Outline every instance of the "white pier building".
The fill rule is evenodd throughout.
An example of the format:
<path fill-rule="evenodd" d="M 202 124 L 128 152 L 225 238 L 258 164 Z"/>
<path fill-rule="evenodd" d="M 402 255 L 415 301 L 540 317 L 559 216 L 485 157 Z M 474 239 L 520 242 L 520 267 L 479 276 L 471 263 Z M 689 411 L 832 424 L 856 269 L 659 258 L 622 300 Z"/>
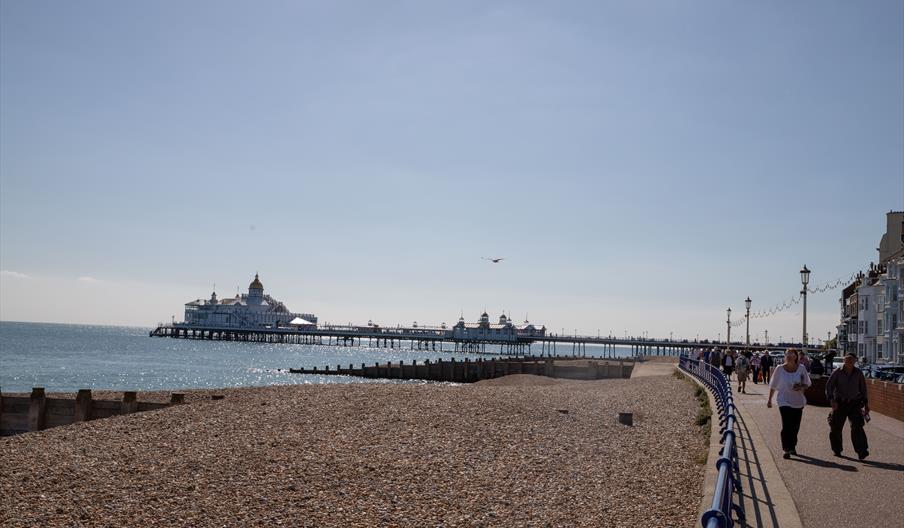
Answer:
<path fill-rule="evenodd" d="M 478 323 L 465 323 L 463 315 L 452 329 L 452 338 L 458 340 L 473 340 L 488 341 L 515 342 L 523 338 L 533 338 L 545 336 L 546 330 L 545 326 L 537 327 L 527 321 L 520 325 L 514 324 L 504 313 L 500 316 L 498 324 L 490 323 L 488 314 L 484 312 L 481 316 Z"/>
<path fill-rule="evenodd" d="M 317 318 L 314 314 L 293 313 L 283 303 L 264 293 L 263 286 L 257 274 L 248 289 L 248 293 L 225 299 L 219 300 L 214 291 L 209 299 L 198 299 L 185 304 L 185 324 L 190 325 L 210 327 L 261 328 L 286 327 L 296 327 L 303 328 L 316 326 Z"/>

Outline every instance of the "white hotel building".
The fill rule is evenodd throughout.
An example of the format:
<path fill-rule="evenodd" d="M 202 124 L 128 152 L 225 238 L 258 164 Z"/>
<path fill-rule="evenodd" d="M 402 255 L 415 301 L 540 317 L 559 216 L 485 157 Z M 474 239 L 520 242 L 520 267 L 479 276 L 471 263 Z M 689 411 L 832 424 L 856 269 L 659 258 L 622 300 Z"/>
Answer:
<path fill-rule="evenodd" d="M 859 279 L 860 283 L 856 290 L 858 309 L 855 333 L 848 332 L 847 338 L 852 344 L 856 343 L 856 354 L 870 363 L 893 363 L 904 364 L 904 291 L 904 212 L 890 211 L 887 215 L 887 229 L 880 242 L 879 251 L 879 265 L 872 265 L 868 273 Z M 842 298 L 842 312 L 846 301 Z"/>

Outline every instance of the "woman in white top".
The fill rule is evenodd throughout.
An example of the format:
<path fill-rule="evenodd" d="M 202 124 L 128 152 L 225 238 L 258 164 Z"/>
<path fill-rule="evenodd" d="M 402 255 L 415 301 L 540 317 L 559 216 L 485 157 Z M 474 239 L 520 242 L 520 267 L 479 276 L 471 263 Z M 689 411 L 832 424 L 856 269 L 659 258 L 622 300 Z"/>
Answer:
<path fill-rule="evenodd" d="M 797 438 L 802 417 L 802 411 L 806 404 L 804 390 L 812 384 L 807 370 L 799 364 L 798 351 L 789 348 L 785 354 L 785 363 L 775 368 L 769 385 L 770 389 L 767 403 L 767 407 L 771 408 L 773 396 L 777 391 L 777 402 L 782 420 L 781 440 L 784 453 L 782 458 L 789 459 L 791 454 L 797 455 L 796 450 Z"/>

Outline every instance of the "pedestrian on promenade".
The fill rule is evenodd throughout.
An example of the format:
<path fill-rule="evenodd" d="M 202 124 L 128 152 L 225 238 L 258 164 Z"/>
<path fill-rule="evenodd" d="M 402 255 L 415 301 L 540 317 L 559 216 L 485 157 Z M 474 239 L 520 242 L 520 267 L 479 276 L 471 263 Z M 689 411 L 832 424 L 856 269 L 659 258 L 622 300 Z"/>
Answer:
<path fill-rule="evenodd" d="M 764 353 L 760 361 L 760 368 L 762 373 L 763 383 L 770 384 L 771 375 L 773 364 L 773 360 L 771 355 L 767 349 Z"/>
<path fill-rule="evenodd" d="M 836 350 L 831 350 L 824 356 L 824 368 L 826 373 L 831 372 L 834 368 L 834 359 L 836 356 Z"/>
<path fill-rule="evenodd" d="M 718 348 L 713 348 L 713 349 L 710 355 L 710 364 L 717 369 L 721 368 L 722 360 L 722 355 Z"/>
<path fill-rule="evenodd" d="M 748 375 L 748 369 L 750 362 L 747 356 L 750 352 L 746 352 L 738 355 L 735 366 L 737 374 L 738 384 L 738 389 L 740 393 L 746 393 L 746 383 Z"/>
<path fill-rule="evenodd" d="M 811 369 L 811 360 L 809 356 L 806 352 L 800 351 L 800 357 L 799 361 L 800 365 L 804 367 L 809 373 Z"/>
<path fill-rule="evenodd" d="M 758 384 L 758 378 L 759 374 L 761 357 L 759 353 L 755 353 L 750 360 L 750 364 L 752 373 L 752 379 L 754 384 Z"/>
<path fill-rule="evenodd" d="M 807 370 L 799 364 L 798 350 L 788 349 L 785 354 L 785 360 L 784 364 L 776 368 L 771 378 L 767 407 L 772 408 L 773 395 L 778 392 L 777 401 L 782 421 L 781 439 L 784 459 L 789 459 L 792 454 L 797 456 L 796 447 L 803 409 L 806 404 L 804 390 L 812 384 Z"/>
<path fill-rule="evenodd" d="M 830 415 L 830 430 L 829 437 L 832 450 L 836 456 L 841 456 L 842 450 L 842 431 L 846 420 L 850 421 L 851 435 L 851 441 L 859 459 L 863 460 L 869 455 L 867 438 L 864 429 L 865 422 L 864 417 L 869 415 L 868 395 L 865 378 L 861 370 L 855 367 L 856 354 L 850 353 L 844 356 L 844 365 L 832 373 L 826 384 L 826 395 L 832 405 L 832 411 Z"/>
<path fill-rule="evenodd" d="M 731 380 L 731 375 L 734 368 L 734 364 L 735 360 L 733 351 L 729 350 L 726 351 L 722 364 L 724 373 L 729 381 Z"/>

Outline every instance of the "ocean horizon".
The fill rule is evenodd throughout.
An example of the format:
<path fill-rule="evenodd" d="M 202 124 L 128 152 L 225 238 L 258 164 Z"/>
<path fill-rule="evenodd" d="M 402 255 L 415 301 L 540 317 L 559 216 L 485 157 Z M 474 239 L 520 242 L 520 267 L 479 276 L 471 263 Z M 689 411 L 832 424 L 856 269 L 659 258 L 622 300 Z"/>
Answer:
<path fill-rule="evenodd" d="M 79 389 L 148 391 L 153 390 L 201 389 L 296 384 L 359 383 L 420 383 L 419 381 L 377 380 L 346 376 L 290 374 L 287 369 L 317 367 L 395 361 L 478 358 L 490 356 L 453 352 L 451 343 L 444 343 L 442 350 L 413 350 L 406 348 L 388 348 L 216 341 L 148 337 L 153 327 L 0 321 L 0 389 L 4 392 L 28 392 L 34 387 L 42 387 L 49 392 L 71 392 Z M 588 345 L 587 355 L 602 355 L 602 348 Z M 616 356 L 628 357 L 632 352 L 627 348 L 616 348 Z M 560 349 L 560 356 L 568 355 L 570 347 Z"/>

